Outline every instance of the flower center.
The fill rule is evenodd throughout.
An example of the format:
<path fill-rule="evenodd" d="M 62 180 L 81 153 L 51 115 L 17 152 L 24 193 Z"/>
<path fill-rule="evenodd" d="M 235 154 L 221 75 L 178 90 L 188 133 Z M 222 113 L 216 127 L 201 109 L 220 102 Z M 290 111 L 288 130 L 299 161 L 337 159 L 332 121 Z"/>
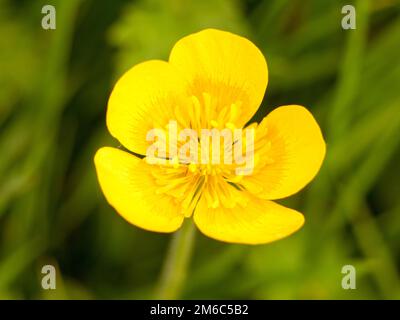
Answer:
<path fill-rule="evenodd" d="M 270 145 L 260 144 L 268 131 L 261 125 L 253 124 L 244 129 L 236 128 L 235 124 L 240 116 L 240 101 L 218 108 L 216 102 L 209 93 L 202 93 L 201 97 L 191 96 L 187 108 L 175 108 L 175 120 L 171 120 L 165 127 L 154 134 L 158 139 L 153 144 L 152 153 L 148 152 L 146 158 L 147 162 L 154 165 L 152 172 L 157 186 L 156 192 L 166 194 L 173 197 L 181 205 L 182 215 L 191 216 L 201 198 L 205 201 L 210 209 L 222 206 L 230 208 L 240 204 L 244 205 L 247 201 L 240 183 L 244 176 L 251 174 L 259 161 L 261 154 L 265 159 L 265 154 L 269 149 Z"/>

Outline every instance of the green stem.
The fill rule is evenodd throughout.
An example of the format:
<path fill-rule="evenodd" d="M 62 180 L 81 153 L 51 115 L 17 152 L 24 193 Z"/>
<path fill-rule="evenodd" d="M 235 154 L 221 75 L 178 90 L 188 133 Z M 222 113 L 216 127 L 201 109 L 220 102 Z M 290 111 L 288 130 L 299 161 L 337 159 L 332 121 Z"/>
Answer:
<path fill-rule="evenodd" d="M 187 219 L 183 224 L 183 226 L 173 235 L 163 267 L 155 298 L 164 300 L 175 299 L 179 298 L 182 289 L 186 278 L 188 266 L 190 262 L 193 245 L 194 244 L 195 228 L 191 219 Z"/>

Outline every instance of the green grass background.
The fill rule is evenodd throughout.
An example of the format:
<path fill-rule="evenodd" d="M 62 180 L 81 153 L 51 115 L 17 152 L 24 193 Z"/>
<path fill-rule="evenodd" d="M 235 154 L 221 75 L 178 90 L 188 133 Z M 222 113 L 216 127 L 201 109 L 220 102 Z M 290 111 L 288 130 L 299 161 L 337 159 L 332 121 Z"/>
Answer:
<path fill-rule="evenodd" d="M 327 142 L 327 156 L 322 169 L 312 184 L 295 196 L 281 202 L 305 213 L 306 225 L 293 236 L 269 245 L 248 246 L 220 243 L 197 233 L 194 254 L 181 298 L 308 299 L 395 299 L 400 297 L 400 168 L 400 3 L 396 0 L 336 0 L 274 0 L 265 1 L 199 0 L 31 1 L 0 0 L 0 299 L 152 298 L 170 236 L 143 231 L 128 224 L 106 203 L 97 183 L 93 162 L 94 152 L 102 145 L 118 146 L 105 128 L 106 103 L 111 89 L 120 74 L 139 61 L 155 58 L 166 59 L 173 44 L 183 36 L 207 27 L 216 27 L 247 36 L 261 48 L 267 58 L 270 70 L 268 91 L 255 120 L 259 120 L 275 107 L 285 104 L 299 104 L 309 107 L 320 124 Z M 41 268 L 45 263 L 57 266 L 57 290 L 47 292 L 41 288 Z M 49 32 L 41 28 L 41 7 L 46 4 L 54 4 L 57 11 L 57 29 Z M 345 31 L 341 27 L 341 9 L 344 4 L 354 4 L 357 12 L 357 29 Z M 341 267 L 347 264 L 355 265 L 357 272 L 357 290 L 341 289 Z"/>

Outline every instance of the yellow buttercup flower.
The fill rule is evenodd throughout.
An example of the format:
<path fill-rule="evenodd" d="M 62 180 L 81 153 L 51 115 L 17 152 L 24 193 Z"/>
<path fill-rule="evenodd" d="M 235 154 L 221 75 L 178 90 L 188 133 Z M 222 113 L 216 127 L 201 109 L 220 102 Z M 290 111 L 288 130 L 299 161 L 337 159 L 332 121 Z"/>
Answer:
<path fill-rule="evenodd" d="M 173 48 L 168 61 L 151 60 L 138 64 L 125 73 L 116 84 L 109 99 L 107 114 L 107 126 L 111 134 L 130 152 L 106 146 L 98 150 L 95 156 L 95 164 L 100 185 L 107 200 L 121 216 L 134 225 L 147 230 L 159 232 L 173 232 L 181 226 L 185 218 L 193 217 L 195 224 L 202 233 L 212 238 L 227 242 L 250 244 L 266 243 L 288 236 L 300 228 L 304 222 L 303 214 L 271 201 L 290 196 L 300 190 L 313 179 L 319 170 L 325 155 L 325 145 L 319 126 L 309 111 L 303 107 L 295 105 L 279 107 L 266 116 L 261 123 L 246 125 L 261 104 L 268 83 L 268 70 L 264 56 L 252 42 L 235 34 L 213 29 L 208 29 L 185 37 L 177 42 Z M 171 121 L 175 121 L 180 129 L 189 128 L 200 133 L 201 129 L 221 129 L 252 128 L 256 134 L 250 147 L 254 154 L 254 166 L 250 174 L 238 174 L 236 163 L 184 162 L 179 155 L 172 157 L 173 150 L 168 149 L 166 156 L 170 161 L 165 163 L 149 162 L 146 156 L 150 143 L 147 133 L 156 127 L 165 130 L 165 140 L 173 139 L 167 129 Z"/>

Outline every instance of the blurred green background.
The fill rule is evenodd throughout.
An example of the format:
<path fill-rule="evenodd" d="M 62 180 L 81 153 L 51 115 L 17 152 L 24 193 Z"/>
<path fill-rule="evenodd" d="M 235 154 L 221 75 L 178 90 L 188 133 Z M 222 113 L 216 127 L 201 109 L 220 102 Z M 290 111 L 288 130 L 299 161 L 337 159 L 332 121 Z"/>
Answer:
<path fill-rule="evenodd" d="M 122 72 L 138 62 L 154 58 L 166 59 L 174 43 L 184 35 L 209 27 L 214 27 L 245 35 L 259 46 L 267 58 L 270 71 L 267 94 L 255 120 L 259 120 L 275 107 L 285 104 L 303 104 L 311 110 L 322 127 L 328 146 L 327 158 L 320 173 L 310 186 L 283 203 L 305 213 L 306 225 L 292 237 L 268 245 L 248 246 L 221 243 L 197 234 L 194 252 L 181 298 L 306 299 L 392 299 L 400 297 L 400 167 L 400 2 L 395 0 L 370 1 L 270 0 L 200 0 L 136 0 L 96 1 L 92 0 L 36 1 L 0 0 L 0 299 L 152 298 L 171 236 L 143 231 L 128 224 L 106 203 L 97 183 L 93 162 L 94 152 L 102 145 L 118 146 L 108 133 L 105 126 L 106 103 L 113 85 Z M 45 263 L 57 266 L 57 290 L 42 290 L 40 270 Z M 357 14 L 357 30 L 341 29 L 341 7 L 346 4 L 354 4 Z M 41 29 L 41 7 L 49 3 L 56 7 L 57 30 Z M 357 290 L 343 290 L 341 268 L 347 264 L 355 265 L 357 272 Z"/>

